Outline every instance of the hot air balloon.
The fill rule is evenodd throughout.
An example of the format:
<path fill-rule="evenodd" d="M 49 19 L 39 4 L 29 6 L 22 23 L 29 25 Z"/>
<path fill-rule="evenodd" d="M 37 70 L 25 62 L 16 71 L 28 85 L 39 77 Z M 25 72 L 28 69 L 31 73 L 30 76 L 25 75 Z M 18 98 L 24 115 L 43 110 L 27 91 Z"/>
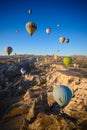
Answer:
<path fill-rule="evenodd" d="M 50 34 L 51 32 L 51 28 L 47 28 L 46 31 L 47 34 Z"/>
<path fill-rule="evenodd" d="M 59 56 L 55 55 L 54 56 L 54 60 L 59 60 Z"/>
<path fill-rule="evenodd" d="M 72 58 L 70 57 L 65 57 L 63 60 L 64 64 L 67 66 L 71 64 L 72 62 Z"/>
<path fill-rule="evenodd" d="M 26 29 L 28 33 L 32 36 L 36 30 L 37 29 L 37 25 L 33 22 L 28 22 L 26 25 Z"/>
<path fill-rule="evenodd" d="M 60 24 L 55 25 L 58 27 L 60 27 Z"/>
<path fill-rule="evenodd" d="M 27 73 L 26 72 L 26 68 L 22 67 L 24 68 L 21 68 L 20 72 L 23 74 Z"/>
<path fill-rule="evenodd" d="M 19 32 L 19 30 L 16 30 L 16 32 Z"/>
<path fill-rule="evenodd" d="M 45 62 L 48 63 L 52 62 L 51 61 L 51 59 L 47 58 L 45 58 Z"/>
<path fill-rule="evenodd" d="M 39 60 L 37 57 L 36 61 L 38 62 Z"/>
<path fill-rule="evenodd" d="M 79 64 L 75 63 L 73 64 L 74 68 L 79 68 Z"/>
<path fill-rule="evenodd" d="M 29 14 L 32 14 L 32 10 L 30 8 L 28 11 Z"/>
<path fill-rule="evenodd" d="M 65 41 L 68 45 L 69 42 L 69 39 L 65 39 Z"/>
<path fill-rule="evenodd" d="M 61 108 L 64 108 L 69 102 L 72 97 L 72 93 L 71 88 L 70 90 L 67 86 L 63 85 L 61 85 L 56 87 L 55 87 L 53 91 L 53 96 L 55 100 L 59 105 Z"/>
<path fill-rule="evenodd" d="M 57 52 L 60 52 L 60 50 L 57 50 Z"/>
<path fill-rule="evenodd" d="M 21 62 L 21 59 L 19 57 L 17 61 L 20 62 Z"/>
<path fill-rule="evenodd" d="M 16 53 L 13 54 L 16 55 Z"/>
<path fill-rule="evenodd" d="M 5 48 L 4 49 L 5 53 L 9 55 L 11 54 L 13 50 L 11 46 L 10 48 L 9 46 Z"/>
<path fill-rule="evenodd" d="M 60 43 L 64 43 L 65 41 L 65 37 L 60 37 L 59 40 Z"/>

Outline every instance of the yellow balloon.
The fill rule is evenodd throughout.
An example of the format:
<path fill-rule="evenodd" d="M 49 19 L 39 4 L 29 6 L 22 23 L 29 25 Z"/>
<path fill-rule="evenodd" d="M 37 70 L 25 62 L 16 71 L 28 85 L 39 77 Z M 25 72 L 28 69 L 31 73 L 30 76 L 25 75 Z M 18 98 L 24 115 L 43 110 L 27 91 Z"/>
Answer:
<path fill-rule="evenodd" d="M 54 56 L 54 60 L 59 60 L 59 56 L 55 55 Z"/>
<path fill-rule="evenodd" d="M 36 30 L 37 29 L 37 25 L 33 22 L 28 22 L 26 25 L 26 29 L 28 33 L 32 36 Z"/>

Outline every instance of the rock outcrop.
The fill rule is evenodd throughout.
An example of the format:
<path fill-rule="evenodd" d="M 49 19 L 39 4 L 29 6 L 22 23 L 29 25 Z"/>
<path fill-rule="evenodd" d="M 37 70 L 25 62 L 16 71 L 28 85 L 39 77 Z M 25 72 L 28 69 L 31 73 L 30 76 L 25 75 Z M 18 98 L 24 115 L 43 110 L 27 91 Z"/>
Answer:
<path fill-rule="evenodd" d="M 20 73 L 20 68 L 22 64 L 19 61 L 18 65 L 16 64 L 12 65 L 2 66 L 0 70 L 0 122 L 0 130 L 52 130 L 87 130 L 87 83 L 86 74 L 79 73 L 81 72 L 79 71 L 77 72 L 73 70 L 67 69 L 64 66 L 55 64 L 47 64 L 47 66 L 43 64 L 44 65 L 40 68 L 36 63 L 36 68 L 32 61 L 31 64 L 33 64 L 33 68 L 32 66 L 30 70 L 29 68 L 28 71 L 23 77 Z M 73 96 L 71 100 L 68 105 L 64 108 L 64 113 L 61 113 L 59 105 L 56 103 L 53 97 L 52 90 L 53 92 L 54 87 L 58 86 L 59 85 L 65 85 L 69 87 L 72 90 Z M 27 66 L 29 62 L 24 62 L 23 65 L 26 64 Z M 12 80 L 9 79 L 12 78 Z"/>

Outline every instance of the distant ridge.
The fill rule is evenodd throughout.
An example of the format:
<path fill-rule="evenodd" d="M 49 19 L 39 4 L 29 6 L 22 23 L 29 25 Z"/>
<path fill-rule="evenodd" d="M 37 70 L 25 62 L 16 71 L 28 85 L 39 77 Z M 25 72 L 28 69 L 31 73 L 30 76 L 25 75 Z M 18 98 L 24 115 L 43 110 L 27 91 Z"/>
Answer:
<path fill-rule="evenodd" d="M 87 58 L 87 56 L 85 55 L 71 55 L 71 57 L 83 57 Z"/>

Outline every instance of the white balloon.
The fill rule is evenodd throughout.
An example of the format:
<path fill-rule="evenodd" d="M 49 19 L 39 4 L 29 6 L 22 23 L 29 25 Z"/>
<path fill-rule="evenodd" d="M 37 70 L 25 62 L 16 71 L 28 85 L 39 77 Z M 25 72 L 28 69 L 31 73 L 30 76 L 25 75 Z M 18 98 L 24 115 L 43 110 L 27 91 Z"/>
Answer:
<path fill-rule="evenodd" d="M 47 28 L 46 31 L 47 34 L 50 34 L 51 32 L 51 28 Z"/>

